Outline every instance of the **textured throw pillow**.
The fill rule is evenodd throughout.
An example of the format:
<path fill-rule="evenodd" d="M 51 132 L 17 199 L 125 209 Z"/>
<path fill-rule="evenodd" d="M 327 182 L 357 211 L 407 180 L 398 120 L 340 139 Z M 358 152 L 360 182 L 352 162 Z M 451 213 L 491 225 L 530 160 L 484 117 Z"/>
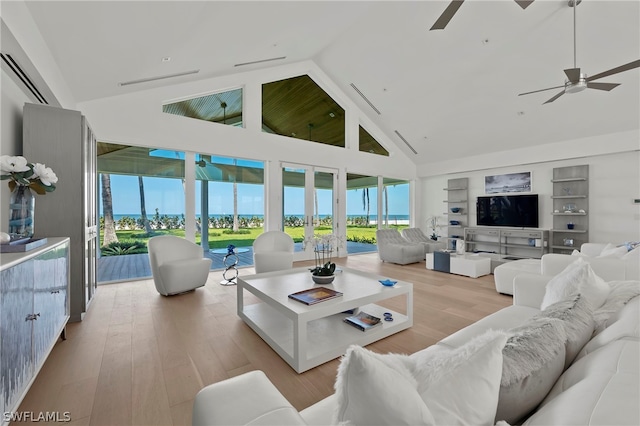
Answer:
<path fill-rule="evenodd" d="M 552 304 L 566 299 L 573 294 L 580 293 L 584 299 L 588 302 L 593 310 L 599 308 L 605 301 L 610 291 L 608 284 L 594 273 L 589 263 L 582 257 L 578 257 L 578 259 L 570 264 L 559 274 L 554 277 L 547 283 L 543 300 L 540 309 L 543 310 Z"/>
<path fill-rule="evenodd" d="M 530 319 L 521 326 L 508 330 L 510 336 L 507 341 L 503 350 L 503 368 L 496 416 L 495 420 L 506 421 L 510 423 L 517 423 L 535 408 L 545 397 L 564 370 L 565 358 L 565 343 L 566 337 L 564 325 L 560 319 L 535 317 Z"/>
<path fill-rule="evenodd" d="M 464 345 L 456 349 L 426 353 L 416 353 L 412 358 L 415 362 L 414 376 L 418 384 L 418 391 L 438 425 L 493 425 L 497 407 L 502 370 L 502 353 L 507 337 L 505 331 L 489 331 L 472 339 Z"/>
<path fill-rule="evenodd" d="M 351 346 L 342 359 L 338 371 L 335 387 L 338 404 L 335 424 L 342 423 L 358 425 L 436 425 L 433 417 L 417 391 L 417 383 L 409 369 L 405 366 L 406 356 L 392 354 L 380 355 L 358 346 Z"/>
<path fill-rule="evenodd" d="M 591 338 L 595 328 L 595 323 L 593 317 L 593 311 L 585 298 L 580 294 L 575 294 L 564 300 L 551 305 L 541 312 L 537 317 L 550 318 L 554 318 L 562 320 L 566 334 L 566 347 L 565 370 L 571 364 L 577 355 Z"/>
<path fill-rule="evenodd" d="M 634 280 L 626 281 L 612 281 L 608 283 L 611 289 L 611 291 L 605 303 L 593 313 L 593 318 L 595 322 L 595 330 L 594 334 L 596 335 L 611 324 L 616 318 L 623 306 L 627 304 L 630 300 L 640 295 L 640 281 Z"/>

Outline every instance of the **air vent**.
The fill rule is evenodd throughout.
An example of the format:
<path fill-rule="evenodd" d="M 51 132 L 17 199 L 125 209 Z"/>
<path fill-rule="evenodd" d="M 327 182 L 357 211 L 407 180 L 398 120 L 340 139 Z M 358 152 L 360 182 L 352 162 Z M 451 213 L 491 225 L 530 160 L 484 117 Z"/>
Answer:
<path fill-rule="evenodd" d="M 12 58 L 10 54 L 0 53 L 0 55 L 3 61 L 10 69 L 22 82 L 26 87 L 40 103 L 44 104 L 48 104 L 47 100 L 44 97 L 32 81 L 16 61 Z"/>
<path fill-rule="evenodd" d="M 351 83 L 350 85 L 365 101 L 378 115 L 381 115 L 381 113 L 372 103 L 358 88 L 355 84 Z"/>
<path fill-rule="evenodd" d="M 119 86 L 123 86 L 130 85 L 159 80 L 177 77 L 194 74 L 199 73 L 200 69 L 196 70 L 193 70 L 165 75 L 146 78 L 124 82 L 117 83 Z"/>
<path fill-rule="evenodd" d="M 282 57 L 277 57 L 259 60 L 248 62 L 235 64 L 234 67 L 237 67 L 249 65 L 261 63 L 274 61 L 286 59 L 286 56 L 280 56 Z"/>
<path fill-rule="evenodd" d="M 397 135 L 409 148 L 413 153 L 417 155 L 418 154 L 417 152 L 407 140 L 396 130 L 393 131 L 397 134 Z"/>

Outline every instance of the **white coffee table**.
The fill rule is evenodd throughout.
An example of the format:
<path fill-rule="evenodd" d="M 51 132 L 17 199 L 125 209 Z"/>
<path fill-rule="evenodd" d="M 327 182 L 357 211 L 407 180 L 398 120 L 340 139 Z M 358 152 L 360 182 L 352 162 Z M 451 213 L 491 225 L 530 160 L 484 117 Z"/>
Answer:
<path fill-rule="evenodd" d="M 364 346 L 413 326 L 413 296 L 411 283 L 399 281 L 392 287 L 383 286 L 377 280 L 387 278 L 343 267 L 332 284 L 322 286 L 342 292 L 343 296 L 309 306 L 288 297 L 291 293 L 320 286 L 313 284 L 308 267 L 237 277 L 237 314 L 298 373 L 303 372 L 342 355 L 352 343 Z M 364 312 L 383 318 L 384 312 L 391 312 L 394 321 L 383 321 L 383 326 L 364 332 L 343 322 L 344 318 L 349 315 L 341 312 L 358 307 Z M 404 296 L 404 311 L 399 312 L 374 304 L 396 296 Z M 245 305 L 243 299 L 245 290 L 260 299 L 259 303 Z"/>

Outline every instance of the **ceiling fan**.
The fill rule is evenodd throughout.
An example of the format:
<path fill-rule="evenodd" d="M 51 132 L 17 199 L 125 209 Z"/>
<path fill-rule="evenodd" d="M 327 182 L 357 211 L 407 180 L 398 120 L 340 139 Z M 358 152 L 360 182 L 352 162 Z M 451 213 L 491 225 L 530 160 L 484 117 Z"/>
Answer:
<path fill-rule="evenodd" d="M 452 0 L 448 6 L 438 19 L 430 29 L 431 30 L 444 29 L 449 22 L 453 17 L 461 6 L 464 0 Z M 534 0 L 514 0 L 522 9 L 526 9 Z"/>
<path fill-rule="evenodd" d="M 518 96 L 526 95 L 554 89 L 562 88 L 563 90 L 545 102 L 546 104 L 554 101 L 566 93 L 576 93 L 584 90 L 588 88 L 593 89 L 609 91 L 618 86 L 620 83 L 597 83 L 592 81 L 605 77 L 640 67 L 640 60 L 636 60 L 589 77 L 584 73 L 582 73 L 580 68 L 576 67 L 576 9 L 582 0 L 568 0 L 568 6 L 573 7 L 574 37 L 574 67 L 569 69 L 565 69 L 564 72 L 567 77 L 564 85 L 552 87 L 548 88 L 519 94 Z"/>

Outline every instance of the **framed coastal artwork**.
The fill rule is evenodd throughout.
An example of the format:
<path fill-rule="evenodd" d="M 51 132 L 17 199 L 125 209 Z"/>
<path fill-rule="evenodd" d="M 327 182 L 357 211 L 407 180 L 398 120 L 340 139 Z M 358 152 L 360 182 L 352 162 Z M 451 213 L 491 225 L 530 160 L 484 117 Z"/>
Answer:
<path fill-rule="evenodd" d="M 511 193 L 516 193 L 531 192 L 531 172 L 521 172 L 519 173 L 515 173 L 485 176 L 485 194 Z"/>

